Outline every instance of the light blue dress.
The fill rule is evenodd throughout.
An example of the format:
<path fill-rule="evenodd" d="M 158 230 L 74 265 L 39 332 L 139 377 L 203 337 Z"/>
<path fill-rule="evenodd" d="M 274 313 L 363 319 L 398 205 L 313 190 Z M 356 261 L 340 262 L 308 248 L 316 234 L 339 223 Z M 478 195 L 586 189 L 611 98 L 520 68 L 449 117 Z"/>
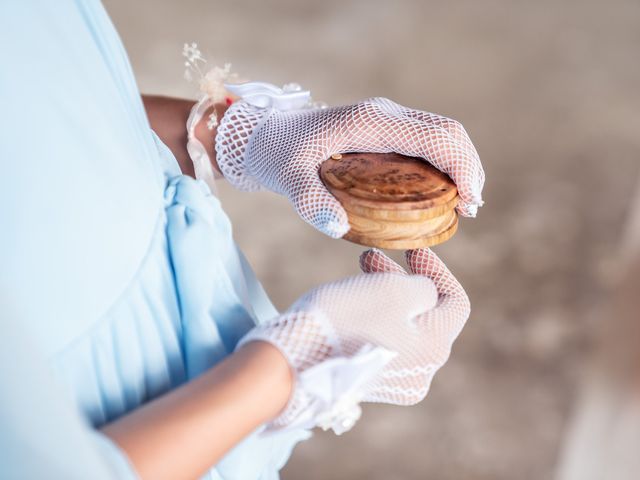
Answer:
<path fill-rule="evenodd" d="M 233 240 L 229 220 L 205 185 L 180 174 L 175 158 L 150 129 L 125 51 L 101 3 L 93 0 L 3 0 L 0 4 L 0 158 L 2 169 L 0 204 L 0 478 L 135 478 L 125 454 L 95 429 L 196 376 L 231 353 L 240 337 L 258 322 L 277 314 Z M 207 476 L 213 479 L 275 479 L 295 443 L 308 435 L 303 431 L 264 438 L 257 431 L 226 456 Z"/>

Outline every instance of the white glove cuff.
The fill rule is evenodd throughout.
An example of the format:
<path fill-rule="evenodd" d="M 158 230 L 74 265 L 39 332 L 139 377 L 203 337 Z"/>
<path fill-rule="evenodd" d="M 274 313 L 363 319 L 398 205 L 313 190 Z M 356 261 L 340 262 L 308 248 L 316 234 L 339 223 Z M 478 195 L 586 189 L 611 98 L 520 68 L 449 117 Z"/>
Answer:
<path fill-rule="evenodd" d="M 350 430 L 361 416 L 361 409 L 359 405 L 366 393 L 366 387 L 397 354 L 384 348 L 367 344 L 351 357 L 337 357 L 328 359 L 298 374 L 296 378 L 295 390 L 290 403 L 281 415 L 270 424 L 267 431 L 299 429 L 297 428 L 310 429 L 317 426 L 325 430 L 331 429 L 338 435 Z"/>
<path fill-rule="evenodd" d="M 253 178 L 249 170 L 249 164 L 246 153 L 252 136 L 256 130 L 269 116 L 272 110 L 255 106 L 241 100 L 233 103 L 226 112 L 219 124 L 215 140 L 216 159 L 219 167 L 226 180 L 238 189 L 246 191 L 256 191 L 264 188 Z"/>
<path fill-rule="evenodd" d="M 225 114 L 218 127 L 215 144 L 217 163 L 225 178 L 238 189 L 249 191 L 254 191 L 263 189 L 262 185 L 253 178 L 250 171 L 251 160 L 247 155 L 253 135 L 270 116 L 274 112 L 282 112 L 313 108 L 326 108 L 321 102 L 312 102 L 310 92 L 293 83 L 287 84 L 281 88 L 265 82 L 249 82 L 240 84 L 224 83 L 224 89 L 241 99 L 232 104 Z"/>
<path fill-rule="evenodd" d="M 298 429 L 311 429 L 318 426 L 324 430 L 331 429 L 338 435 L 350 430 L 361 416 L 360 403 L 366 394 L 366 387 L 397 354 L 384 348 L 366 344 L 351 357 L 342 356 L 329 358 L 300 372 L 296 372 L 295 382 L 290 400 L 280 415 L 268 425 L 265 434 Z M 286 358 L 289 358 L 286 351 L 269 337 L 257 330 L 255 334 L 251 332 L 240 341 L 238 348 L 251 341 L 261 340 L 270 343 L 280 350 Z"/>

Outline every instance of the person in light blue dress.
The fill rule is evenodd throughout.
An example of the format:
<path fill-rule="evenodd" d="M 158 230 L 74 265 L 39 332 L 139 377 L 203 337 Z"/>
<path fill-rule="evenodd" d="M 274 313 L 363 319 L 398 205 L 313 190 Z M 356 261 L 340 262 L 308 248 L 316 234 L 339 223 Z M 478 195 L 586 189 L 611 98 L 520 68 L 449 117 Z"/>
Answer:
<path fill-rule="evenodd" d="M 348 314 L 329 303 L 353 322 L 346 341 L 363 347 L 360 354 L 339 357 L 338 338 L 328 343 L 304 344 L 304 320 L 288 318 L 303 334 L 289 339 L 290 329 L 269 328 L 279 316 L 233 239 L 230 221 L 205 183 L 183 174 L 192 172 L 171 140 L 155 127 L 150 106 L 143 104 L 124 47 L 99 0 L 7 0 L 0 3 L 0 160 L 3 171 L 0 209 L 0 479 L 180 478 L 207 471 L 206 478 L 218 480 L 275 480 L 296 443 L 308 437 L 317 420 L 302 422 L 300 418 L 343 418 L 332 407 L 344 403 L 339 391 L 326 387 L 329 399 L 323 406 L 311 393 L 308 370 L 349 385 L 367 385 L 403 347 L 386 348 L 384 337 L 368 339 L 369 329 L 357 311 Z M 411 283 L 428 287 L 430 318 L 457 322 L 435 350 L 447 352 L 468 315 L 468 298 L 446 268 L 428 251 L 414 251 Z M 428 158 L 399 144 L 391 133 L 370 134 L 387 121 L 413 127 L 438 120 L 437 138 L 458 155 L 449 164 L 467 168 L 461 177 L 479 187 L 475 193 L 458 184 L 466 208 L 479 204 L 484 177 L 475 152 L 461 126 L 407 108 L 395 117 L 360 127 L 367 138 L 393 140 L 403 152 Z M 369 252 L 365 274 L 354 279 L 367 284 L 374 274 L 377 287 L 357 290 L 360 297 L 381 299 L 389 291 L 387 279 L 397 286 L 398 268 L 379 252 Z M 294 204 L 303 218 L 336 238 L 347 230 L 346 217 L 326 191 L 311 190 L 307 199 L 326 198 L 319 215 Z M 418 377 L 411 402 L 380 399 L 389 403 L 414 403 L 425 395 L 431 376 L 446 358 L 430 365 L 404 365 L 414 378 L 416 371 L 428 372 L 429 378 Z M 183 457 L 196 459 L 192 470 L 176 467 L 177 476 L 166 470 Z M 402 319 L 389 314 L 377 323 L 393 330 Z M 313 359 L 299 368 L 287 349 Z M 251 117 L 266 112 L 242 102 L 239 107 Z M 285 428 L 264 430 L 277 413 Z M 238 349 L 239 341 L 251 331 L 255 341 Z M 315 164 L 301 169 L 319 183 Z M 376 109 L 400 107 L 383 99 Z M 288 180 L 261 167 L 273 179 Z M 386 353 L 375 360 L 373 346 Z M 290 120 L 275 115 L 278 126 Z M 365 358 L 375 367 L 360 368 Z M 391 378 L 406 375 L 388 370 Z"/>
<path fill-rule="evenodd" d="M 0 384 L 0 478 L 99 478 L 99 458 L 87 443 L 89 438 L 108 459 L 106 465 L 118 469 L 117 479 L 135 476 L 120 449 L 95 429 L 198 375 L 232 352 L 239 338 L 262 319 L 274 316 L 275 311 L 233 241 L 230 222 L 217 201 L 201 183 L 182 175 L 175 159 L 150 128 L 125 51 L 102 5 L 97 1 L 14 1 L 0 4 L 0 96 L 0 152 L 4 186 L 0 191 L 2 235 L 0 239 L 2 314 Z M 300 432 L 275 440 L 250 437 L 222 460 L 208 475 L 213 479 L 271 478 L 282 466 L 296 440 L 306 435 Z M 185 207 L 211 219 L 211 235 L 192 252 L 180 247 Z M 38 359 L 52 367 L 62 388 L 54 382 Z M 211 290 L 189 288 L 204 277 Z M 205 268 L 201 252 L 217 252 Z M 81 418 L 65 401 L 73 397 Z"/>

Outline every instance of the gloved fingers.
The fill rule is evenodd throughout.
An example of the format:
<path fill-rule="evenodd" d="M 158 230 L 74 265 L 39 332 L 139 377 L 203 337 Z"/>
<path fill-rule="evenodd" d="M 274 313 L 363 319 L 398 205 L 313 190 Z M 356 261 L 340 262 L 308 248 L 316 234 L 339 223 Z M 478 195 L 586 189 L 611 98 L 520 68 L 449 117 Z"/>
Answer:
<path fill-rule="evenodd" d="M 433 351 L 433 356 L 443 363 L 448 357 L 451 344 L 460 332 L 470 314 L 470 301 L 462 286 L 445 265 L 431 250 L 426 249 L 407 250 L 405 254 L 409 269 L 412 273 L 429 277 L 434 283 L 438 292 L 438 302 L 435 308 L 416 317 L 414 322 L 421 327 L 423 334 L 432 339 L 434 344 L 440 345 L 442 349 Z"/>
<path fill-rule="evenodd" d="M 437 289 L 432 281 L 425 283 L 424 279 L 417 276 L 412 276 L 406 279 L 406 284 L 396 293 L 397 297 L 396 301 L 401 302 L 408 306 L 412 304 L 413 315 L 418 315 L 435 307 L 439 298 Z M 406 270 L 380 250 L 375 248 L 363 252 L 360 257 L 360 268 L 365 273 L 396 273 L 408 277 Z M 386 289 L 387 300 L 392 301 L 394 289 L 393 290 L 390 283 Z"/>
<path fill-rule="evenodd" d="M 441 302 L 447 300 L 447 303 L 454 301 L 462 306 L 466 305 L 467 311 L 469 307 L 469 302 L 468 297 L 462 286 L 436 254 L 428 248 L 423 249 L 407 250 L 405 256 L 410 272 L 414 274 L 426 276 L 430 278 L 434 283 L 438 291 Z"/>
<path fill-rule="evenodd" d="M 462 144 L 477 156 L 477 152 L 463 125 L 459 122 L 453 119 L 435 113 L 409 108 L 387 99 L 378 99 L 378 101 L 386 101 L 386 110 L 392 113 L 397 113 L 406 117 L 415 119 L 433 125 L 443 128 L 451 135 L 453 139 Z"/>
<path fill-rule="evenodd" d="M 478 155 L 461 124 L 450 119 L 409 109 L 384 98 L 372 98 L 356 106 L 356 111 L 359 115 L 363 124 L 362 128 L 356 130 L 355 138 L 350 138 L 349 145 L 359 147 L 361 142 L 365 148 L 370 144 L 369 151 L 393 151 L 405 155 L 423 158 L 438 169 L 448 174 L 457 185 L 460 198 L 458 210 L 462 216 L 475 216 L 478 208 L 483 203 L 481 194 L 485 179 L 485 175 Z"/>
<path fill-rule="evenodd" d="M 359 264 L 362 272 L 367 273 L 389 272 L 394 273 L 400 273 L 406 275 L 407 273 L 401 266 L 378 249 L 373 248 L 365 251 L 359 256 Z"/>
<path fill-rule="evenodd" d="M 396 117 L 397 133 L 389 139 L 390 145 L 395 151 L 402 154 L 424 158 L 436 168 L 448 174 L 457 186 L 460 199 L 458 210 L 463 216 L 475 216 L 478 207 L 483 204 L 481 194 L 484 183 L 484 172 L 477 154 L 458 141 L 442 127 L 406 117 Z"/>
<path fill-rule="evenodd" d="M 448 132 L 451 137 L 465 148 L 469 157 L 477 159 L 480 166 L 480 178 L 479 180 L 481 184 L 480 191 L 484 182 L 484 175 L 478 153 L 465 128 L 461 123 L 453 119 L 433 113 L 403 107 L 403 112 L 406 117 L 411 118 L 431 124 L 442 128 Z"/>
<path fill-rule="evenodd" d="M 446 297 L 440 300 L 437 306 L 432 309 L 415 316 L 412 321 L 417 328 L 425 346 L 422 361 L 432 366 L 434 372 L 444 364 L 449 358 L 454 341 L 459 335 L 469 316 L 469 309 L 468 300 L 465 295 L 466 304 L 461 297 Z"/>
<path fill-rule="evenodd" d="M 470 304 L 468 296 L 461 285 L 435 253 L 428 249 L 418 249 L 405 252 L 410 271 L 416 274 L 426 276 L 432 279 L 438 291 L 438 302 L 435 308 L 416 316 L 413 321 L 430 347 L 425 352 L 426 358 L 422 359 L 434 367 L 434 371 L 445 363 L 449 357 L 453 343 L 464 326 L 470 314 Z"/>
<path fill-rule="evenodd" d="M 478 156 L 476 149 L 462 124 L 456 120 L 434 113 L 415 109 L 404 106 L 386 98 L 378 97 L 379 98 L 370 99 L 369 102 L 376 103 L 385 111 L 393 115 L 406 117 L 424 122 L 441 128 L 448 132 L 454 140 L 465 146 L 472 155 Z"/>
<path fill-rule="evenodd" d="M 287 180 L 287 191 L 295 209 L 302 219 L 330 237 L 340 239 L 350 228 L 346 211 L 334 196 L 326 189 L 319 176 L 317 167 L 311 166 L 318 163 L 317 162 L 299 162 L 305 168 Z"/>

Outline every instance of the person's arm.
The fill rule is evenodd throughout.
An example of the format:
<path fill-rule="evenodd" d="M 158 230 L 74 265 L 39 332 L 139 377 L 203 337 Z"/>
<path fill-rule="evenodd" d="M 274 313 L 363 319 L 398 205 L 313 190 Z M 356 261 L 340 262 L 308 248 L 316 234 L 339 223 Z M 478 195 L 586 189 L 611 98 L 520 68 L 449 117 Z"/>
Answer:
<path fill-rule="evenodd" d="M 272 345 L 262 342 L 250 342 L 215 367 L 195 380 L 159 398 L 102 428 L 102 432 L 108 436 L 124 450 L 139 475 L 143 479 L 183 479 L 198 478 L 221 459 L 223 455 L 259 426 L 274 418 L 286 406 L 292 389 L 293 377 L 289 365 L 281 353 Z"/>
<path fill-rule="evenodd" d="M 185 175 L 194 176 L 194 167 L 187 151 L 187 136 L 186 123 L 191 109 L 195 102 L 191 100 L 149 95 L 142 95 L 143 102 L 151 127 L 172 152 L 176 158 L 182 171 Z M 219 172 L 214 148 L 215 130 L 209 130 L 205 123 L 211 111 L 208 111 L 195 129 L 196 136 L 206 149 L 215 171 Z M 224 104 L 218 104 L 215 109 L 219 120 L 228 107 Z"/>

